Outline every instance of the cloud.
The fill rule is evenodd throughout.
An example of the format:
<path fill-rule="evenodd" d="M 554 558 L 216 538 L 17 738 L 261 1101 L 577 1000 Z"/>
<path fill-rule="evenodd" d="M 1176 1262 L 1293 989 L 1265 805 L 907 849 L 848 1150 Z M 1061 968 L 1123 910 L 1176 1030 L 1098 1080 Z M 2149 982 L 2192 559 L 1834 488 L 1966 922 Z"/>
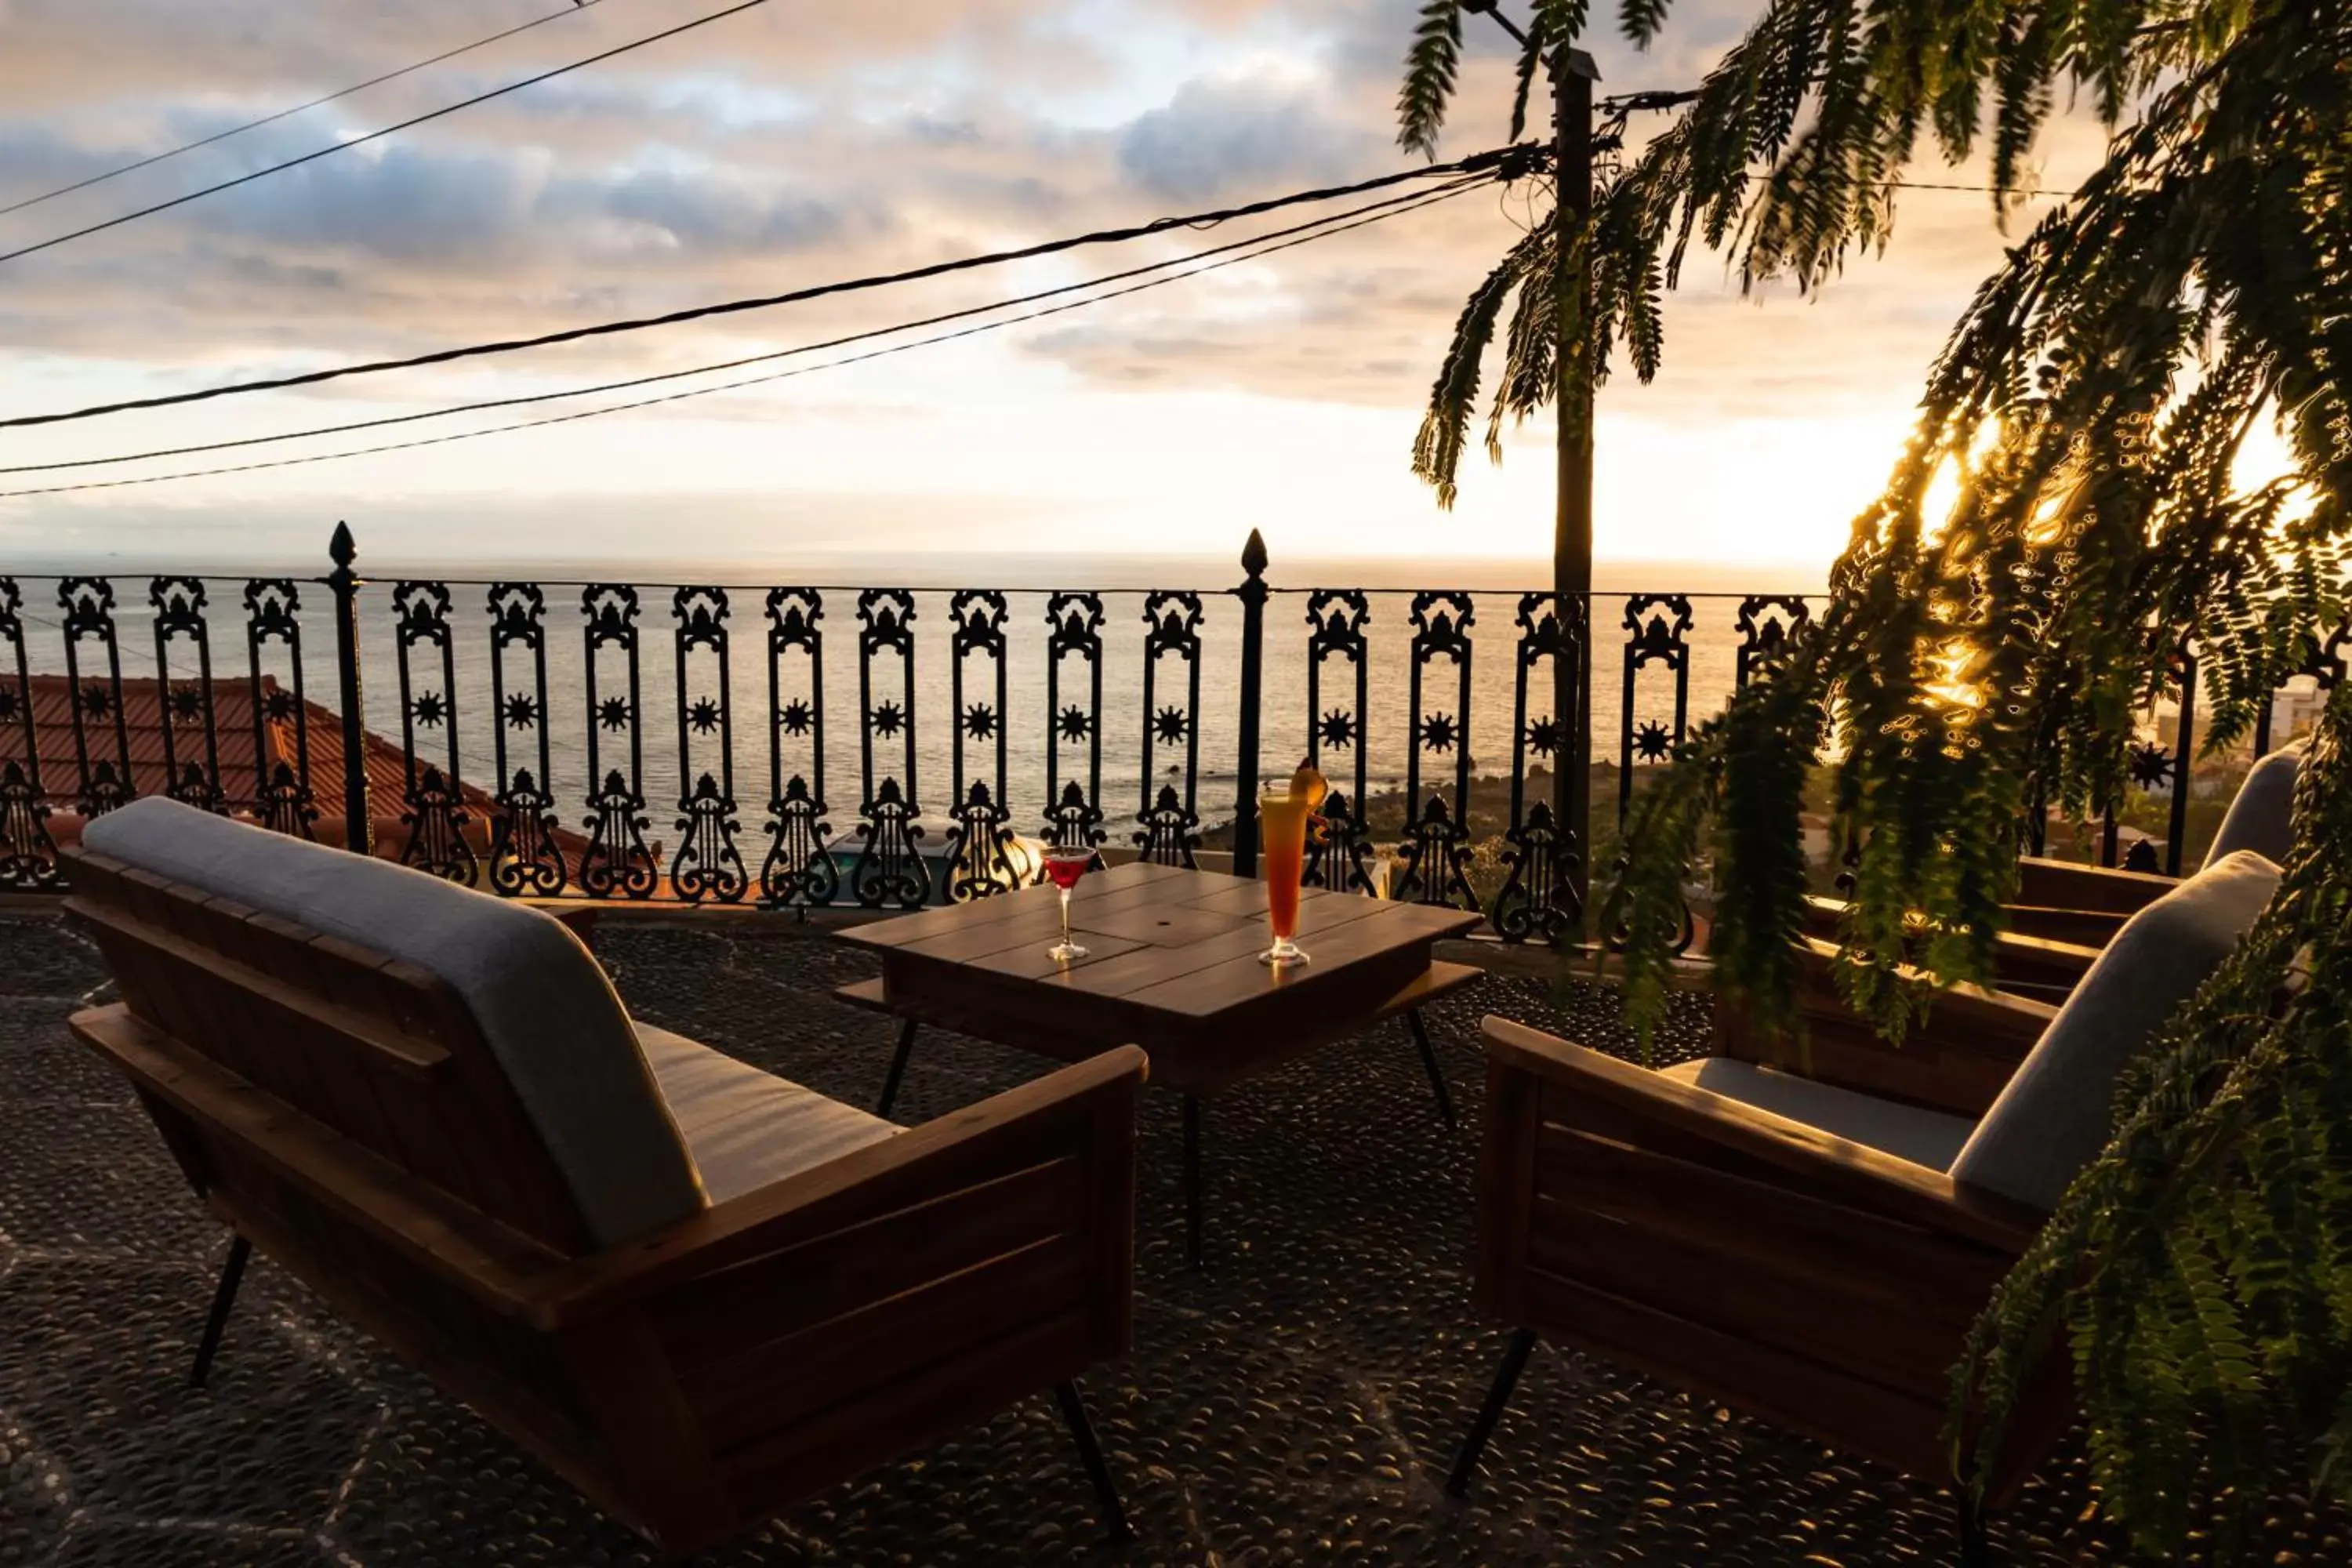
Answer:
<path fill-rule="evenodd" d="M 1206 202 L 1244 189 L 1256 194 L 1286 185 L 1338 183 L 1382 161 L 1382 140 L 1360 126 L 1334 121 L 1327 105 L 1307 92 L 1261 81 L 1194 81 L 1187 83 L 1168 104 L 1142 114 L 1126 127 L 1116 144 L 1118 172 L 1145 191 L 1185 202 Z"/>

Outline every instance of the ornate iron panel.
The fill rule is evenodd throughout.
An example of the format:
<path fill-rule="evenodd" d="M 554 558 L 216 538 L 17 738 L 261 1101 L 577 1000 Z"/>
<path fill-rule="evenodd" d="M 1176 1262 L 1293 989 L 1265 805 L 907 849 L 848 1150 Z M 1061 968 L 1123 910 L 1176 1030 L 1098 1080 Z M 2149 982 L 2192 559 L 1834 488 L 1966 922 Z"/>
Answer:
<path fill-rule="evenodd" d="M 839 894 L 840 878 L 829 844 L 832 828 L 825 816 L 822 638 L 823 598 L 813 589 L 778 587 L 767 594 L 770 795 L 766 830 L 772 840 L 761 871 L 761 899 L 769 905 L 804 910 L 831 904 Z M 786 773 L 786 751 L 806 759 L 806 770 Z"/>
<path fill-rule="evenodd" d="M 1461 592 L 1423 592 L 1413 596 L 1409 616 L 1413 627 L 1409 679 L 1409 720 L 1413 728 L 1408 751 L 1407 816 L 1398 873 L 1391 896 L 1404 900 L 1481 911 L 1478 897 L 1468 880 L 1465 858 L 1469 838 L 1473 643 L 1467 632 L 1475 620 L 1472 596 Z M 1454 795 L 1451 804 L 1437 789 L 1423 794 L 1423 758 L 1452 762 Z M 1443 661 L 1455 676 L 1450 708 L 1426 680 L 1431 667 Z"/>
<path fill-rule="evenodd" d="M 1302 879 L 1306 885 L 1368 893 L 1375 891 L 1366 865 L 1371 845 L 1362 812 L 1368 791 L 1369 714 L 1369 654 L 1365 631 L 1370 616 L 1369 598 L 1362 591 L 1322 589 L 1309 594 L 1306 616 L 1309 626 L 1307 705 L 1307 758 L 1328 777 L 1327 752 L 1347 753 L 1350 793 L 1334 788 L 1324 801 L 1322 833 L 1310 843 Z M 1338 696 L 1327 696 L 1326 668 L 1336 659 L 1350 668 Z"/>
<path fill-rule="evenodd" d="M 271 830 L 309 839 L 320 815 L 312 790 L 309 710 L 305 701 L 299 588 L 292 578 L 248 579 L 242 597 L 247 615 L 247 669 L 255 753 L 254 815 L 259 823 Z M 272 725 L 291 726 L 294 759 L 290 766 L 269 740 Z M 273 646 L 282 648 L 288 676 L 281 685 L 265 672 L 266 651 Z"/>
<path fill-rule="evenodd" d="M 580 858 L 577 882 L 583 893 L 598 898 L 650 899 L 662 879 L 644 836 L 648 821 L 643 787 L 642 698 L 637 620 L 642 606 L 637 590 L 627 584 L 591 584 L 583 593 L 587 758 L 590 843 Z M 606 765 L 607 746 L 625 742 L 626 768 Z M 617 683 L 608 680 L 601 667 L 613 661 L 619 665 Z"/>
<path fill-rule="evenodd" d="M 1736 621 L 1739 637 L 1736 654 L 1735 689 L 1744 689 L 1752 678 L 1782 658 L 1811 624 L 1811 609 L 1803 595 L 1750 595 L 1741 599 Z"/>
<path fill-rule="evenodd" d="M 917 780 L 915 645 L 911 624 L 917 613 L 912 593 L 903 589 L 866 589 L 858 597 L 862 783 L 865 793 L 857 834 L 864 843 L 851 868 L 851 892 L 861 907 L 917 909 L 928 900 L 932 888 L 932 874 L 919 847 L 925 832 L 915 821 L 920 811 Z M 884 656 L 895 656 L 899 675 L 896 694 L 876 700 L 876 665 Z M 899 772 L 877 773 L 876 753 L 877 737 L 898 750 Z"/>
<path fill-rule="evenodd" d="M 728 595 L 716 586 L 683 586 L 673 595 L 677 742 L 681 790 L 677 825 L 681 838 L 668 871 L 674 896 L 688 903 L 742 901 L 751 880 L 736 840 L 740 826 L 733 774 L 732 719 Z M 706 761 L 698 773 L 695 749 L 697 737 L 719 752 L 715 774 Z M 696 664 L 709 666 L 698 684 L 691 674 Z"/>
<path fill-rule="evenodd" d="M 79 803 L 84 818 L 94 818 L 126 803 L 134 795 L 117 630 L 113 617 L 114 590 L 110 581 L 100 577 L 68 577 L 59 582 L 58 594 L 79 788 Z M 105 659 L 102 679 L 85 678 L 82 645 L 94 642 Z M 89 732 L 95 724 L 110 730 L 114 754 L 110 758 L 100 755 Z"/>
<path fill-rule="evenodd" d="M 452 595 L 445 583 L 402 580 L 394 587 L 394 631 L 404 755 L 404 823 L 409 833 L 400 858 L 403 864 L 468 886 L 478 878 L 478 862 L 464 831 L 468 817 L 462 805 L 454 642 L 449 620 Z M 432 731 L 439 732 L 446 768 L 425 762 L 424 752 Z M 347 765 L 361 765 L 361 759 L 347 759 Z"/>
<path fill-rule="evenodd" d="M 1689 667 L 1688 634 L 1695 619 L 1689 599 L 1684 595 L 1637 595 L 1627 598 L 1622 626 L 1628 632 L 1622 685 L 1622 705 L 1619 752 L 1620 779 L 1618 817 L 1622 831 L 1630 807 L 1633 766 L 1668 762 L 1686 734 Z M 1672 729 L 1652 720 L 1635 727 L 1636 689 L 1641 670 L 1653 664 L 1663 664 L 1674 678 L 1675 705 Z"/>
<path fill-rule="evenodd" d="M 1144 646 L 1139 830 L 1131 836 L 1147 860 L 1193 869 L 1200 840 L 1197 805 L 1200 698 L 1200 627 L 1203 614 L 1201 595 L 1188 591 L 1158 590 L 1147 595 L 1142 614 L 1148 626 Z M 1181 668 L 1184 684 L 1182 703 L 1161 703 L 1160 672 L 1167 659 L 1173 659 Z M 1181 792 L 1156 773 L 1159 749 L 1182 745 Z"/>
<path fill-rule="evenodd" d="M 490 886 L 506 896 L 552 897 L 563 893 L 570 879 L 559 839 L 552 783 L 543 591 L 536 583 L 506 582 L 491 584 L 487 598 L 490 629 L 493 747 L 498 784 L 488 850 Z M 509 659 L 525 662 L 519 673 Z"/>
<path fill-rule="evenodd" d="M 1549 941 L 1581 929 L 1582 912 L 1571 873 L 1581 865 L 1583 847 L 1560 826 L 1549 799 L 1527 800 L 1526 783 L 1532 758 L 1540 758 L 1555 773 L 1562 764 L 1565 736 L 1552 714 L 1531 715 L 1531 691 L 1548 696 L 1555 689 L 1554 677 L 1561 660 L 1573 658 L 1584 630 L 1582 602 L 1571 601 L 1566 626 L 1552 594 L 1522 594 L 1517 605 L 1510 823 L 1503 858 L 1509 873 L 1490 910 L 1490 921 L 1505 942 Z"/>
<path fill-rule="evenodd" d="M 203 810 L 226 814 L 226 802 L 220 777 L 217 723 L 206 615 L 207 594 L 204 582 L 194 576 L 156 576 L 150 581 L 150 602 L 152 608 L 160 728 L 164 761 L 165 792 L 170 797 Z M 193 645 L 196 667 L 194 684 L 173 681 L 171 651 L 182 640 Z"/>
<path fill-rule="evenodd" d="M 1047 691 L 1048 726 L 1045 749 L 1046 839 L 1055 846 L 1100 845 L 1106 838 L 1101 795 L 1103 658 L 1100 632 L 1106 615 L 1099 595 L 1066 592 L 1052 594 L 1048 601 Z M 1085 665 L 1087 699 L 1084 705 L 1065 700 L 1064 669 L 1072 658 Z M 1085 783 L 1062 777 L 1066 748 L 1085 746 Z"/>
<path fill-rule="evenodd" d="M 1013 889 L 1022 879 L 1011 856 L 1013 836 L 1005 825 L 1012 816 L 1006 798 L 1008 745 L 1005 595 L 996 591 L 961 590 L 951 599 L 950 681 L 954 730 L 952 743 L 953 772 L 947 880 L 949 899 L 959 903 Z M 967 748 L 981 747 L 992 761 L 992 779 L 971 778 Z M 978 666 L 980 699 L 968 701 L 967 667 Z"/>
<path fill-rule="evenodd" d="M 21 591 L 14 579 L 0 575 L 0 726 L 21 725 L 24 756 L 22 763 L 12 758 L 0 766 L 0 891 L 58 891 L 62 888 L 55 846 L 46 825 L 51 809 L 44 798 L 28 662 L 23 632 Z"/>

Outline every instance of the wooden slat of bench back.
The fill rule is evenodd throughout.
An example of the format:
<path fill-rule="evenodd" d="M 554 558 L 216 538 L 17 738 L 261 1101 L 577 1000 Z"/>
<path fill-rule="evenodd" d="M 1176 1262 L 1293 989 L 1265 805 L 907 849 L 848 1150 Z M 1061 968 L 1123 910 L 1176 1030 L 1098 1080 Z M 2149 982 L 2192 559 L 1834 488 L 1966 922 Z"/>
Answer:
<path fill-rule="evenodd" d="M 564 1253 L 588 1250 L 586 1225 L 463 1002 L 438 978 L 412 965 L 85 851 L 69 850 L 75 893 L 67 905 L 94 934 L 131 1012 L 226 1069 L 464 1204 Z"/>

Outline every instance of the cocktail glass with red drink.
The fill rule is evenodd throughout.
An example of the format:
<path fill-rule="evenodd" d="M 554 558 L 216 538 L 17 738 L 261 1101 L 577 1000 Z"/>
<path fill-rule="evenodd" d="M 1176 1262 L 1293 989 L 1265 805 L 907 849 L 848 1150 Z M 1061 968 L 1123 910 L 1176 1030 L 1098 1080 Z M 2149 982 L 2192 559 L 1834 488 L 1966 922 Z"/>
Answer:
<path fill-rule="evenodd" d="M 1094 860 L 1096 851 L 1089 846 L 1050 846 L 1045 852 L 1044 864 L 1046 876 L 1059 890 L 1062 928 L 1062 940 L 1048 950 L 1048 956 L 1059 963 L 1067 963 L 1087 955 L 1087 949 L 1072 941 L 1069 915 L 1072 890 Z"/>

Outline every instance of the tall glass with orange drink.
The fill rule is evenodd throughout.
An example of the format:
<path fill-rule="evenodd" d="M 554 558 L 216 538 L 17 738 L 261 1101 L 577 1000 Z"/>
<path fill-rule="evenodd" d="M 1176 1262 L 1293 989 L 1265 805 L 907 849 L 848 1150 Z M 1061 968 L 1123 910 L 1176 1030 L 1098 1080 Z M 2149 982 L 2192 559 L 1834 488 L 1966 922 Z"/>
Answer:
<path fill-rule="evenodd" d="M 1276 967 L 1286 967 L 1307 963 L 1308 955 L 1296 945 L 1307 834 L 1311 821 L 1328 788 L 1313 767 L 1303 764 L 1287 783 L 1265 786 L 1258 801 L 1263 870 L 1267 887 L 1272 947 L 1259 955 L 1262 962 Z"/>

